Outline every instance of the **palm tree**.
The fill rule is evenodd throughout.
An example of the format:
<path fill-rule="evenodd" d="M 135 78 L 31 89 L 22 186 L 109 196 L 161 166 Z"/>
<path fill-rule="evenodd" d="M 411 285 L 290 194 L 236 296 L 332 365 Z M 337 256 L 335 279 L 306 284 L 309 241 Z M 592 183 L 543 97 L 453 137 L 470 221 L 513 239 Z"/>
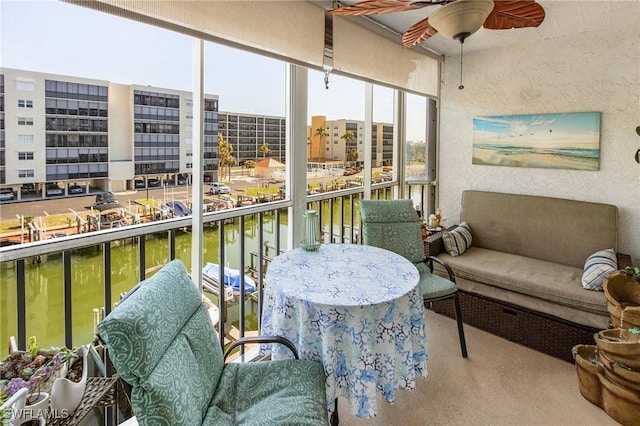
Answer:
<path fill-rule="evenodd" d="M 224 176 L 224 168 L 227 167 L 228 175 L 230 180 L 231 167 L 235 165 L 237 161 L 235 157 L 232 155 L 233 149 L 232 145 L 228 141 L 224 140 L 222 133 L 218 133 L 218 153 L 219 163 L 218 167 L 221 173 L 221 178 L 225 177 Z"/>
<path fill-rule="evenodd" d="M 251 175 L 251 169 L 254 169 L 256 166 L 256 161 L 250 159 L 244 161 L 243 166 L 244 168 L 249 169 L 249 175 Z"/>
<path fill-rule="evenodd" d="M 320 140 L 318 158 L 322 157 L 322 149 L 324 146 L 325 139 L 329 134 L 326 129 L 322 126 L 321 126 L 315 130 L 314 136 L 316 136 L 320 138 Z"/>
<path fill-rule="evenodd" d="M 351 130 L 346 130 L 346 132 L 340 137 L 343 139 L 345 139 L 346 143 L 353 142 L 357 138 L 355 133 Z"/>
<path fill-rule="evenodd" d="M 346 143 L 347 147 L 346 152 L 347 152 L 346 159 L 348 161 L 357 161 L 358 154 L 357 153 L 357 149 L 348 147 L 349 143 L 352 142 L 357 139 L 357 137 L 355 133 L 351 130 L 346 130 L 346 131 L 341 137 L 341 139 L 344 139 Z M 354 156 L 354 150 L 355 152 L 355 158 L 351 158 Z"/>
<path fill-rule="evenodd" d="M 271 151 L 267 142 L 265 141 L 259 149 L 259 152 L 263 154 L 263 158 L 265 158 Z"/>
<path fill-rule="evenodd" d="M 353 162 L 357 162 L 358 160 L 358 152 L 356 148 L 350 148 L 347 153 L 347 161 Z"/>

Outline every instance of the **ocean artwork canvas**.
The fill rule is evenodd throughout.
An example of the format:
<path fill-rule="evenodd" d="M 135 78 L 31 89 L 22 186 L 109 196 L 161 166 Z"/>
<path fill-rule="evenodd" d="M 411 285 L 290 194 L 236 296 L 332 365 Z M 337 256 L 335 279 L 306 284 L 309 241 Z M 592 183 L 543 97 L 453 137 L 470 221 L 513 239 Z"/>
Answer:
<path fill-rule="evenodd" d="M 600 112 L 577 112 L 528 115 L 512 115 L 477 117 L 473 119 L 473 164 L 522 167 L 581 170 L 594 171 L 599 169 L 600 145 Z"/>

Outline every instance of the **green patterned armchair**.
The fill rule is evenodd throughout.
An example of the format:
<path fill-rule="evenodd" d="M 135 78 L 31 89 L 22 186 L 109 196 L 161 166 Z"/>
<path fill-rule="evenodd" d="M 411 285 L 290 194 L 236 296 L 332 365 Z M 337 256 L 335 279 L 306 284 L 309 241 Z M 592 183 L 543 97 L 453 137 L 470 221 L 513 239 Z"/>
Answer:
<path fill-rule="evenodd" d="M 460 306 L 454 274 L 450 267 L 438 258 L 429 256 L 425 258 L 421 227 L 422 225 L 411 200 L 402 200 L 360 200 L 360 206 L 362 239 L 364 244 L 379 247 L 396 253 L 406 258 L 415 264 L 420 274 L 419 284 L 426 307 L 430 302 L 452 298 L 454 302 L 462 356 L 467 358 L 467 351 Z M 449 276 L 448 280 L 433 273 L 433 261 L 441 264 L 447 271 Z"/>
<path fill-rule="evenodd" d="M 181 261 L 175 260 L 168 263 L 152 277 L 144 281 L 122 301 L 98 326 L 98 336 L 105 344 L 112 362 L 121 378 L 132 386 L 131 397 L 132 408 L 140 425 L 166 425 L 170 426 L 213 425 L 326 425 L 328 421 L 323 366 L 319 363 L 301 359 L 226 364 L 222 349 L 198 289 L 190 279 Z M 262 336 L 245 340 L 253 342 L 263 341 Z M 266 340 L 283 342 L 283 338 L 273 337 Z M 293 345 L 285 341 L 288 346 L 297 354 Z"/>

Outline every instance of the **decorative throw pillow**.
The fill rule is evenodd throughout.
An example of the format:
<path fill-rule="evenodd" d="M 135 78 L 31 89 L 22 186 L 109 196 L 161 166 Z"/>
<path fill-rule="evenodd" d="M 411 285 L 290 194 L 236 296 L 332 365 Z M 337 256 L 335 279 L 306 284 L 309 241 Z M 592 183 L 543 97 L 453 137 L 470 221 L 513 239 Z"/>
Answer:
<path fill-rule="evenodd" d="M 461 255 L 471 246 L 472 240 L 471 230 L 467 223 L 463 221 L 461 224 L 451 231 L 443 231 L 443 241 L 446 251 L 452 256 L 457 256 Z"/>
<path fill-rule="evenodd" d="M 582 288 L 590 290 L 603 290 L 602 285 L 610 273 L 618 269 L 616 252 L 612 249 L 606 249 L 595 253 L 588 257 L 585 263 L 582 279 Z"/>

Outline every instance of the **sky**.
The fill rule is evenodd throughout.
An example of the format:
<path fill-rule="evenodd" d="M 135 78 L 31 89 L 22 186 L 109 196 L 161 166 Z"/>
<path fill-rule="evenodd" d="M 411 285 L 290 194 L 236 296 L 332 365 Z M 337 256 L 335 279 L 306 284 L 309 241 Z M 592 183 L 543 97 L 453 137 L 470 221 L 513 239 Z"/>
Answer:
<path fill-rule="evenodd" d="M 111 81 L 115 83 L 148 85 L 154 87 L 190 91 L 193 39 L 188 36 L 55 0 L 0 0 L 0 66 L 11 68 Z M 285 77 L 286 63 L 205 41 L 205 93 L 219 95 L 219 110 L 223 111 L 281 116 L 285 116 Z M 322 73 L 310 69 L 309 76 L 308 115 L 324 115 L 329 120 L 345 119 L 364 120 L 364 83 L 335 75 L 330 76 L 329 90 L 325 89 Z M 393 122 L 392 90 L 379 86 L 374 86 L 374 121 Z M 418 118 L 410 121 L 407 131 L 409 140 L 424 140 L 423 120 Z M 413 96 L 407 101 L 419 103 L 413 108 L 408 109 L 413 112 L 424 109 L 424 98 Z"/>

